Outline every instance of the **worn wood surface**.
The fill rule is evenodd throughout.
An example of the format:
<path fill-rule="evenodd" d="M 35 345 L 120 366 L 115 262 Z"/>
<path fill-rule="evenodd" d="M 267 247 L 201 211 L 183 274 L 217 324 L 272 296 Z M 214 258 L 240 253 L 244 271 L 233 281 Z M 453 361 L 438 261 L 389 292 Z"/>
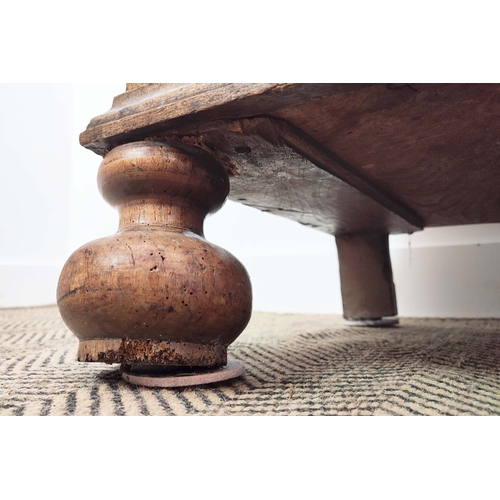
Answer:
<path fill-rule="evenodd" d="M 195 135 L 210 122 L 268 115 L 295 126 L 374 185 L 389 198 L 415 215 L 427 226 L 500 222 L 500 193 L 497 187 L 500 181 L 500 84 L 383 84 L 367 85 L 329 84 L 130 84 L 129 91 L 117 97 L 110 111 L 92 120 L 87 130 L 81 136 L 82 144 L 102 155 L 118 144 L 160 134 Z M 250 182 L 247 193 L 238 190 L 238 196 L 250 205 L 261 206 L 254 185 Z M 258 182 L 258 171 L 254 176 L 254 182 Z M 235 191 L 239 180 L 234 178 Z M 262 183 L 268 181 L 265 174 Z"/>
<path fill-rule="evenodd" d="M 136 89 L 141 87 L 151 85 L 147 83 L 127 83 L 126 86 L 126 92 L 129 92 Z"/>
<path fill-rule="evenodd" d="M 137 140 L 141 140 L 146 136 L 185 126 L 191 126 L 213 120 L 228 118 L 237 118 L 264 114 L 286 106 L 299 104 L 340 92 L 347 92 L 367 86 L 369 84 L 270 84 L 266 83 L 248 84 L 149 84 L 143 87 L 133 83 L 130 91 L 116 97 L 110 110 L 92 120 L 86 130 L 80 137 L 80 144 L 102 156 L 117 145 Z"/>
<path fill-rule="evenodd" d="M 251 285 L 246 271 L 233 255 L 203 239 L 203 221 L 207 213 L 213 213 L 224 203 L 229 190 L 229 180 L 223 167 L 201 149 L 156 142 L 140 142 L 117 147 L 105 157 L 98 172 L 98 184 L 103 197 L 120 211 L 120 229 L 115 235 L 90 242 L 71 254 L 61 273 L 57 294 L 59 308 L 64 321 L 80 340 L 79 359 L 83 361 L 100 361 L 110 363 L 134 363 L 167 365 L 220 366 L 226 362 L 226 348 L 243 331 L 251 316 Z"/>
<path fill-rule="evenodd" d="M 378 230 L 388 233 L 412 232 L 422 228 L 422 221 L 403 206 L 393 201 L 377 188 L 373 183 L 357 173 L 353 168 L 295 128 L 282 121 L 268 118 L 255 118 L 233 121 L 217 122 L 198 129 L 195 136 L 188 135 L 179 137 L 183 141 L 203 148 L 215 156 L 231 175 L 231 198 L 262 210 L 291 218 L 305 225 L 312 226 L 332 234 L 340 234 L 346 232 Z"/>
<path fill-rule="evenodd" d="M 400 87 L 376 85 L 345 94 L 339 94 L 299 106 L 287 107 L 271 114 L 300 128 L 325 147 L 341 157 L 395 200 L 400 201 L 422 218 L 426 226 L 437 226 L 500 222 L 500 94 L 500 84 L 413 84 Z"/>
<path fill-rule="evenodd" d="M 365 233 L 349 234 L 337 236 L 336 241 L 338 251 L 340 275 L 344 317 L 350 319 L 375 319 L 397 315 L 396 298 L 389 252 L 388 235 L 380 232 L 369 232 Z"/>

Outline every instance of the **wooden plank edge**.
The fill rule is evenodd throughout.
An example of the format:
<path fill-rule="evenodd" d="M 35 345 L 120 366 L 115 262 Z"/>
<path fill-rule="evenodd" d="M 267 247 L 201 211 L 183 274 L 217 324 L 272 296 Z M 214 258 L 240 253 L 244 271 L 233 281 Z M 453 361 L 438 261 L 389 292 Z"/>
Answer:
<path fill-rule="evenodd" d="M 80 144 L 102 156 L 115 146 L 135 140 L 140 140 L 145 136 L 184 126 L 227 118 L 238 118 L 265 114 L 277 109 L 293 105 L 297 105 L 331 95 L 360 89 L 374 84 L 313 84 L 284 83 L 280 84 L 188 84 L 173 88 L 171 84 L 151 84 L 149 95 L 145 86 L 130 91 L 138 93 L 138 99 L 127 104 L 126 93 L 116 98 L 117 108 L 113 107 L 107 112 L 94 118 L 80 137 Z"/>

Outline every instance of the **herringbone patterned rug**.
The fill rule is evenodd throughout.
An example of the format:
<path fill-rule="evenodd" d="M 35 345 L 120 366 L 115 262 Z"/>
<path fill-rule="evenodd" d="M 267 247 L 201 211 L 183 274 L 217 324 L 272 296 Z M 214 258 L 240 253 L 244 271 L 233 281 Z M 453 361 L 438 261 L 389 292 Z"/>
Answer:
<path fill-rule="evenodd" d="M 346 326 L 337 315 L 287 315 L 255 313 L 249 327 L 230 348 L 229 357 L 243 362 L 248 370 L 242 378 L 209 386 L 180 389 L 148 389 L 129 385 L 121 380 L 118 365 L 76 362 L 77 339 L 66 329 L 55 307 L 0 310 L 0 415 L 500 415 L 500 320 L 466 320 L 402 319 L 400 327 L 375 329 Z"/>

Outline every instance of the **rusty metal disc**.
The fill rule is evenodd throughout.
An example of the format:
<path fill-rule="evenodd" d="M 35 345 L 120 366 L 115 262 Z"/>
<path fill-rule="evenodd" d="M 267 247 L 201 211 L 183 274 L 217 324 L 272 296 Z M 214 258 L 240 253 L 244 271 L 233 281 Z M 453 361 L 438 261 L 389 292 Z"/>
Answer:
<path fill-rule="evenodd" d="M 227 365 L 214 369 L 210 369 L 196 368 L 192 369 L 180 367 L 173 368 L 148 366 L 146 365 L 134 366 L 122 365 L 122 379 L 131 384 L 149 387 L 153 387 L 170 388 L 209 384 L 229 380 L 240 376 L 246 371 L 243 363 L 233 360 L 228 360 Z"/>

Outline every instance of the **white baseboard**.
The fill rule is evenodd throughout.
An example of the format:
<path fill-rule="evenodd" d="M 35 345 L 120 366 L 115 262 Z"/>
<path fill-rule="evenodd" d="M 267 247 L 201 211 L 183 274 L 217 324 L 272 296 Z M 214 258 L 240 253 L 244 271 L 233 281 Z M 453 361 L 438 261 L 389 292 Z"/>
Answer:
<path fill-rule="evenodd" d="M 17 307 L 26 307 L 52 305 L 56 303 L 56 292 L 57 284 L 62 265 L 48 264 L 50 265 L 38 264 L 0 264 L 0 308 Z"/>

